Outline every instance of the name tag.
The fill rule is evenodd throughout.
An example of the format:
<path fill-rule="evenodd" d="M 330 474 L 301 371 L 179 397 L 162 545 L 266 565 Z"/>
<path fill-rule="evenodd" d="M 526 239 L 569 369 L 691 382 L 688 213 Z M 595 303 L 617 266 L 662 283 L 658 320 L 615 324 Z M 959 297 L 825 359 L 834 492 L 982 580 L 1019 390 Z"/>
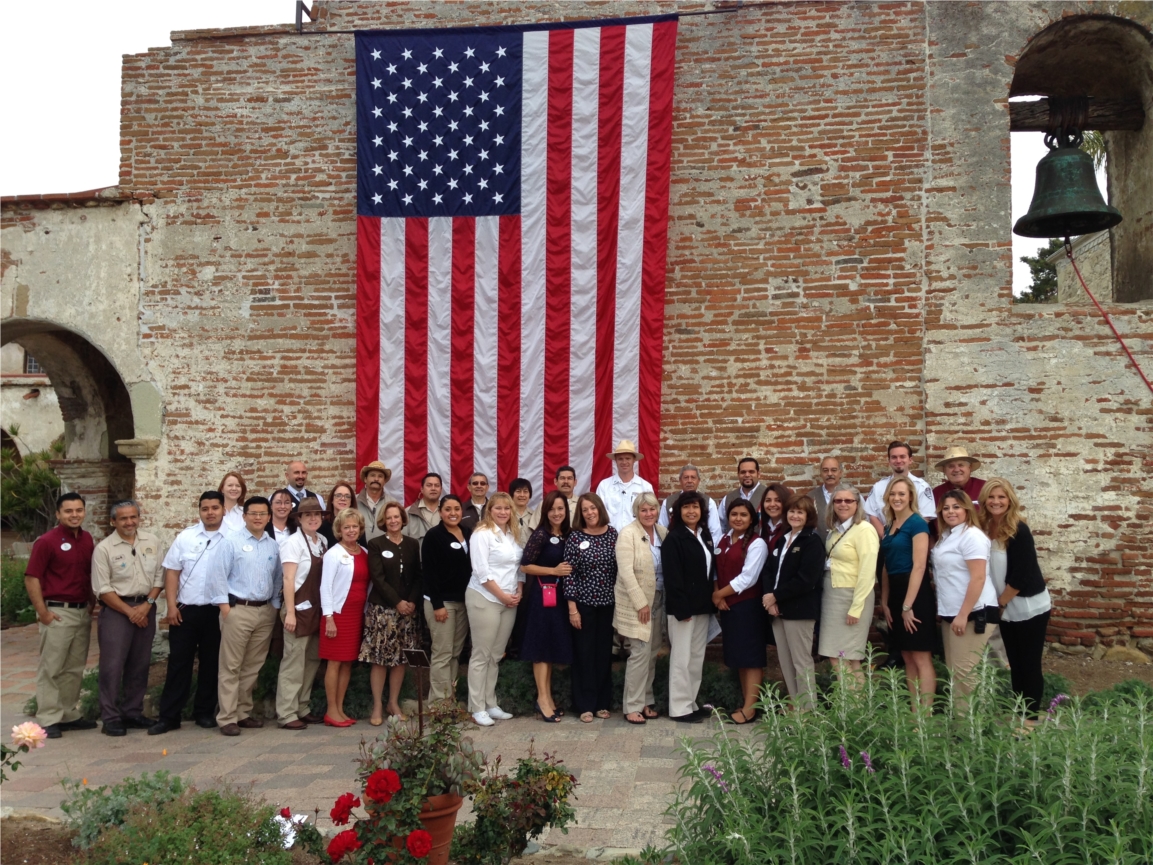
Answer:
<path fill-rule="evenodd" d="M 555 545 L 560 543 L 560 538 L 556 536 L 552 536 L 550 539 L 550 543 L 554 544 Z"/>
<path fill-rule="evenodd" d="M 779 550 L 779 549 L 774 548 L 773 553 L 772 553 L 774 557 L 778 556 L 780 551 Z"/>
<path fill-rule="evenodd" d="M 345 565 L 351 564 L 352 560 L 351 556 L 341 556 L 341 563 Z"/>
<path fill-rule="evenodd" d="M 394 553 L 389 550 L 382 551 L 382 558 L 390 559 L 394 557 Z"/>
<path fill-rule="evenodd" d="M 143 551 L 145 555 L 153 555 L 154 553 L 154 549 L 150 547 L 145 547 Z"/>
<path fill-rule="evenodd" d="M 72 545 L 68 542 L 65 542 L 61 544 L 60 550 L 64 551 L 68 551 L 72 549 Z"/>
<path fill-rule="evenodd" d="M 449 547 L 456 550 L 462 549 L 462 544 L 458 542 L 452 542 Z"/>
<path fill-rule="evenodd" d="M 253 547 L 252 545 L 247 544 L 242 546 L 242 551 L 245 552 L 252 552 L 254 548 Z"/>
<path fill-rule="evenodd" d="M 825 570 L 830 570 L 831 568 L 831 558 L 826 558 L 824 568 L 825 566 Z"/>
<path fill-rule="evenodd" d="M 588 549 L 590 546 L 590 542 L 586 540 L 587 541 L 582 541 L 579 545 L 579 549 L 584 550 Z"/>

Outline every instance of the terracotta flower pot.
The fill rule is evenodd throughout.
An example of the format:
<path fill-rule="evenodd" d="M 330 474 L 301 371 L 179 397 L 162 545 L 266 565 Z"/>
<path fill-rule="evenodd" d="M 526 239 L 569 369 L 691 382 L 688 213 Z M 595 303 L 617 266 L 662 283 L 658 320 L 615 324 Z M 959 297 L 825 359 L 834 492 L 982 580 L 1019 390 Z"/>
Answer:
<path fill-rule="evenodd" d="M 430 797 L 426 801 L 419 816 L 424 827 L 432 837 L 432 848 L 427 860 L 428 865 L 446 865 L 447 862 L 457 814 L 463 803 L 463 797 L 449 793 Z"/>

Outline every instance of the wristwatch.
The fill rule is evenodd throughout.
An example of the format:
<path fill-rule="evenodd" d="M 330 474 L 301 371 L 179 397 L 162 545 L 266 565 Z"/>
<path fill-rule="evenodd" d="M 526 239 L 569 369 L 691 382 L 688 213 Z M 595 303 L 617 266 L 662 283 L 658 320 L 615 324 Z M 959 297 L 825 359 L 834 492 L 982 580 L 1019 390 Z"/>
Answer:
<path fill-rule="evenodd" d="M 901 608 L 902 613 L 911 611 L 912 607 L 909 605 L 905 605 L 903 604 Z"/>
<path fill-rule="evenodd" d="M 146 600 L 147 604 L 151 606 L 155 606 L 157 602 L 157 599 L 153 597 L 148 597 Z"/>

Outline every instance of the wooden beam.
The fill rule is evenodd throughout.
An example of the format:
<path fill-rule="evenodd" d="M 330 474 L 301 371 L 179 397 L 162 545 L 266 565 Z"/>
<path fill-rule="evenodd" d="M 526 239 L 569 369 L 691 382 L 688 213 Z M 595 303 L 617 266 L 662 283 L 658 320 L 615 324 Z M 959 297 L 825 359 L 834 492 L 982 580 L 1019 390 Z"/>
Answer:
<path fill-rule="evenodd" d="M 1085 131 L 1141 130 L 1145 119 L 1145 114 L 1140 103 L 1135 100 L 1130 101 L 1102 99 L 1092 99 L 1089 103 L 1088 122 Z M 1010 132 L 1034 131 L 1047 132 L 1049 113 L 1049 100 L 1044 98 L 1035 102 L 1009 102 L 1010 122 Z"/>

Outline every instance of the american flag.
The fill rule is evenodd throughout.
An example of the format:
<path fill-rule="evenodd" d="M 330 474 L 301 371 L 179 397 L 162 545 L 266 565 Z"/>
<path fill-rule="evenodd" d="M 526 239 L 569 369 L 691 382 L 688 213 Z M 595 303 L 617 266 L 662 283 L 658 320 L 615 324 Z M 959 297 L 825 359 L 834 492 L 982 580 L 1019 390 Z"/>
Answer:
<path fill-rule="evenodd" d="M 516 476 L 528 478 L 538 499 L 563 463 L 575 466 L 582 489 L 591 488 L 613 468 L 605 456 L 622 437 L 635 441 L 644 457 L 637 470 L 655 484 L 659 472 L 660 412 L 673 81 L 677 19 L 668 16 L 559 25 L 475 29 L 361 32 L 356 37 L 358 151 L 357 350 L 357 447 L 361 466 L 379 457 L 394 471 L 387 492 L 408 504 L 416 499 L 423 474 L 435 470 L 453 491 L 465 491 L 469 475 L 480 470 L 502 489 Z"/>

